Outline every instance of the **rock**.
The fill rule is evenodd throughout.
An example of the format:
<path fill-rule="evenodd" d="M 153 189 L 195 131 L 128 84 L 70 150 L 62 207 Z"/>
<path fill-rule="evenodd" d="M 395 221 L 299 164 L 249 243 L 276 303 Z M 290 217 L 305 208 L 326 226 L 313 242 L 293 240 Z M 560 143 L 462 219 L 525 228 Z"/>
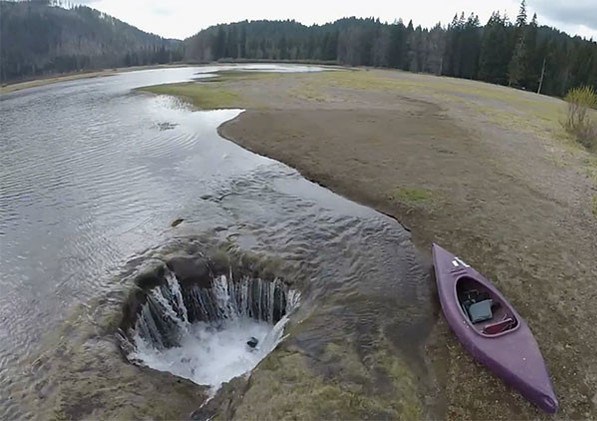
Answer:
<path fill-rule="evenodd" d="M 201 257 L 193 256 L 176 256 L 169 259 L 167 263 L 168 268 L 173 271 L 181 284 L 187 284 L 191 283 L 196 284 L 200 287 L 205 288 L 211 287 L 212 278 L 210 268 L 206 259 Z"/>
<path fill-rule="evenodd" d="M 124 336 L 134 327 L 139 313 L 147 298 L 147 292 L 160 285 L 166 283 L 165 274 L 165 266 L 161 263 L 157 263 L 148 266 L 141 270 L 134 280 L 136 287 L 130 291 L 122 308 L 122 314 L 119 327 Z"/>
<path fill-rule="evenodd" d="M 157 125 L 160 131 L 171 130 L 175 128 L 178 124 L 174 123 L 166 122 L 160 122 L 162 123 L 158 123 Z"/>
<path fill-rule="evenodd" d="M 176 227 L 181 224 L 184 220 L 183 218 L 178 218 L 176 219 L 171 223 L 171 227 Z"/>
<path fill-rule="evenodd" d="M 135 279 L 135 284 L 144 290 L 148 290 L 153 288 L 165 282 L 165 267 L 161 264 L 157 264 L 146 268 L 140 273 L 139 273 Z"/>
<path fill-rule="evenodd" d="M 246 343 L 250 348 L 255 349 L 259 342 L 257 338 L 253 337 L 251 337 Z"/>

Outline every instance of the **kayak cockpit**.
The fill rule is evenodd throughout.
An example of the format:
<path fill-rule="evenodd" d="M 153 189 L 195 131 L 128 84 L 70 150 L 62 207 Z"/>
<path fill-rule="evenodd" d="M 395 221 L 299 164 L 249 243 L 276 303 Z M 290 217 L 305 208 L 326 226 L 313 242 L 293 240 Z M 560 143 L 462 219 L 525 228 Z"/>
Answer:
<path fill-rule="evenodd" d="M 460 308 L 470 326 L 480 334 L 484 336 L 500 336 L 516 329 L 519 323 L 514 313 L 508 304 L 491 290 L 482 283 L 472 277 L 462 276 L 456 282 L 456 294 Z"/>

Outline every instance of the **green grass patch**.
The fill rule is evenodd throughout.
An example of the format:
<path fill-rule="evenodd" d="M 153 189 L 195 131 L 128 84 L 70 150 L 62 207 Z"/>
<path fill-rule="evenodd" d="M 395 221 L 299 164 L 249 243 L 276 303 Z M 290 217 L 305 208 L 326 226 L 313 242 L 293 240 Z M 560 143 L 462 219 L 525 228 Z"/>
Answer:
<path fill-rule="evenodd" d="M 295 89 L 290 92 L 294 97 L 305 100 L 309 101 L 320 102 L 327 102 L 327 95 L 322 94 L 321 90 L 315 88 L 315 87 L 305 84 L 299 88 Z"/>
<path fill-rule="evenodd" d="M 147 92 L 159 95 L 168 95 L 177 97 L 190 104 L 201 109 L 207 110 L 212 109 L 243 108 L 244 102 L 242 98 L 236 93 L 224 88 L 217 83 L 210 84 L 191 82 L 185 82 L 187 83 L 167 84 L 157 85 L 139 88 L 139 91 Z"/>
<path fill-rule="evenodd" d="M 594 195 L 592 199 L 592 212 L 596 219 L 597 217 L 597 195 Z"/>
<path fill-rule="evenodd" d="M 406 188 L 402 187 L 396 189 L 387 196 L 390 200 L 412 205 L 417 205 L 427 203 L 433 199 L 433 195 L 431 191 L 426 189 L 418 188 Z"/>
<path fill-rule="evenodd" d="M 205 79 L 201 79 L 202 82 L 222 82 L 237 81 L 256 80 L 271 79 L 280 77 L 283 74 L 274 72 L 252 71 L 230 70 L 226 70 L 217 72 L 215 77 Z"/>
<path fill-rule="evenodd" d="M 464 95 L 469 99 L 475 97 L 503 102 L 509 105 L 518 105 L 524 107 L 530 106 L 550 113 L 555 117 L 559 103 L 550 98 L 521 91 L 503 86 L 476 81 L 422 74 L 417 74 L 405 72 L 387 70 L 374 72 L 362 71 L 347 71 L 325 72 L 320 75 L 323 80 L 330 84 L 342 87 L 369 90 L 397 90 L 395 91 L 447 94 L 447 97 Z"/>

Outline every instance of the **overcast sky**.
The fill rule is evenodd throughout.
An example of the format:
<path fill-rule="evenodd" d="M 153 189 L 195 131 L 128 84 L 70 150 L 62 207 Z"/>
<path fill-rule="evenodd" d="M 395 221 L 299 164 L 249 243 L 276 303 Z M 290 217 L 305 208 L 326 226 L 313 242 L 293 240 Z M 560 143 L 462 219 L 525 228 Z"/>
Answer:
<path fill-rule="evenodd" d="M 228 0 L 224 1 L 178 0 L 70 0 L 79 3 L 83 3 L 114 16 L 145 31 L 155 33 L 165 37 L 183 39 L 196 33 L 200 30 L 215 24 L 258 19 L 294 19 L 305 24 L 322 24 L 343 17 L 355 16 L 364 17 L 377 17 L 381 20 L 391 22 L 401 17 L 405 22 L 412 18 L 414 25 L 431 26 L 440 21 L 444 24 L 450 22 L 455 13 L 463 11 L 468 15 L 471 11 L 478 14 L 482 23 L 486 22 L 493 10 L 505 11 L 512 20 L 517 16 L 520 1 L 516 0 L 408 0 L 303 0 L 295 1 L 273 0 Z M 539 24 L 554 26 L 561 30 L 597 40 L 597 0 L 527 0 L 529 19 L 535 11 L 539 18 Z"/>

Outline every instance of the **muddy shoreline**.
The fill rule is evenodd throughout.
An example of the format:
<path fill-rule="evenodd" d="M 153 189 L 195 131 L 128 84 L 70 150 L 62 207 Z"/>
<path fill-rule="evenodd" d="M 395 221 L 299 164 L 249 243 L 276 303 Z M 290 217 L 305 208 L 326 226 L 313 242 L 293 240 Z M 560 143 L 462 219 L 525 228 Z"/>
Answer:
<path fill-rule="evenodd" d="M 224 82 L 222 87 L 238 94 L 246 112 L 219 127 L 220 135 L 252 151 L 283 162 L 297 169 L 307 178 L 353 200 L 392 216 L 410 229 L 417 248 L 429 256 L 431 242 L 437 242 L 454 251 L 493 279 L 526 319 L 537 338 L 553 378 L 561 404 L 561 418 L 589 418 L 597 415 L 597 378 L 594 335 L 597 268 L 597 221 L 591 213 L 590 201 L 596 190 L 593 156 L 564 140 L 556 125 L 560 102 L 554 99 L 468 81 L 458 81 L 386 71 L 376 71 L 342 84 L 329 75 L 289 76 L 269 80 Z M 425 348 L 425 357 L 446 401 L 447 419 L 512 419 L 547 418 L 472 360 L 460 347 L 440 315 Z"/>

